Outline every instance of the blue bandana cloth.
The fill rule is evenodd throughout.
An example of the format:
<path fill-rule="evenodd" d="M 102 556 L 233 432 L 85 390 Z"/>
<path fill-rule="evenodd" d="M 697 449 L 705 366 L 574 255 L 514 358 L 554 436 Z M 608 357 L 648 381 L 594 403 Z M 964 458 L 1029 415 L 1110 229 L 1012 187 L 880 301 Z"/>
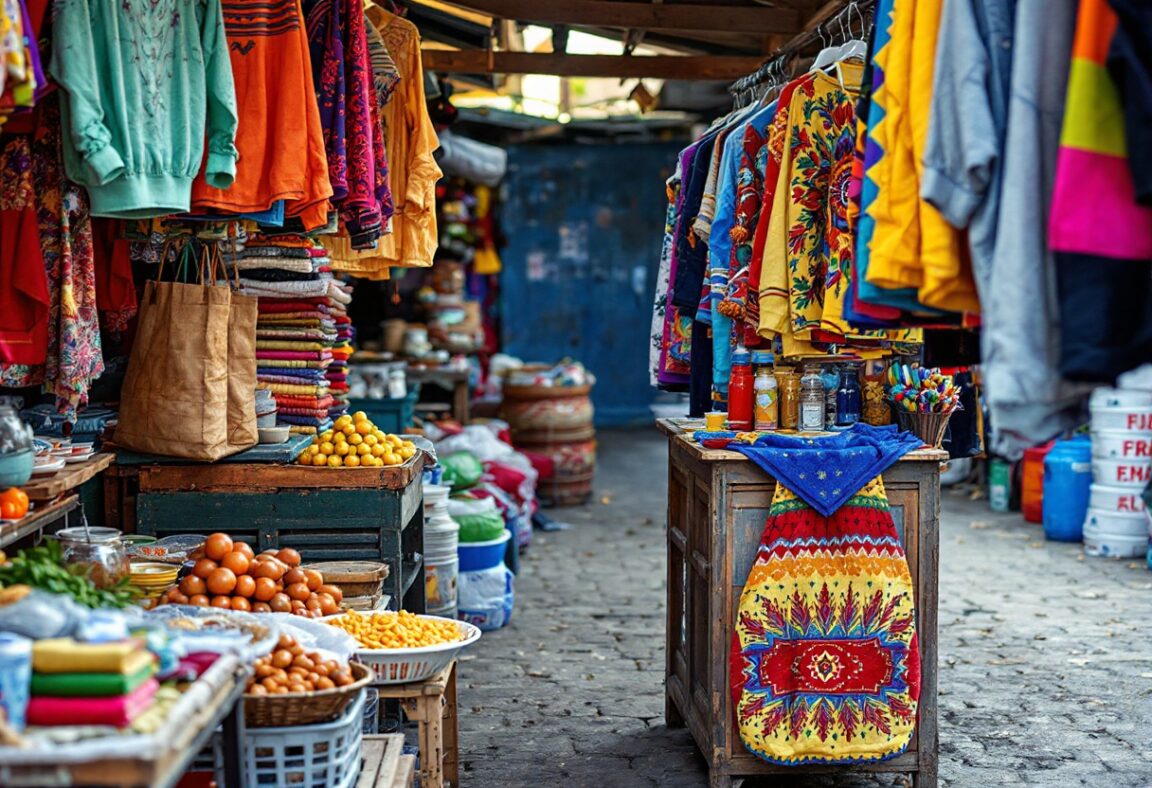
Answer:
<path fill-rule="evenodd" d="M 899 432 L 896 426 L 876 427 L 858 423 L 852 430 L 827 436 L 809 437 L 763 434 L 752 444 L 732 441 L 727 448 L 745 455 L 825 517 L 830 516 L 867 484 L 906 454 L 923 446 L 923 442 L 909 432 Z"/>

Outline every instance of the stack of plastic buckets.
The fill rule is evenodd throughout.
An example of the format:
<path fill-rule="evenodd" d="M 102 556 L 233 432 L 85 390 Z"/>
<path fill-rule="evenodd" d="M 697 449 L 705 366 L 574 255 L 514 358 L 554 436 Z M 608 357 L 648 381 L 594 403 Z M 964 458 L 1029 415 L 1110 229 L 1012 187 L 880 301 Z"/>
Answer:
<path fill-rule="evenodd" d="M 458 546 L 459 524 L 452 519 L 448 510 L 449 486 L 425 484 L 423 489 L 425 512 L 424 545 L 426 596 L 426 609 L 429 614 L 456 619 L 457 613 L 458 573 L 459 569 Z"/>
<path fill-rule="evenodd" d="M 1146 555 L 1149 537 L 1149 526 L 1141 493 L 1152 477 L 1152 392 L 1100 388 L 1092 395 L 1092 477 L 1090 501 L 1083 533 L 1086 555 L 1120 558 L 1133 558 Z"/>

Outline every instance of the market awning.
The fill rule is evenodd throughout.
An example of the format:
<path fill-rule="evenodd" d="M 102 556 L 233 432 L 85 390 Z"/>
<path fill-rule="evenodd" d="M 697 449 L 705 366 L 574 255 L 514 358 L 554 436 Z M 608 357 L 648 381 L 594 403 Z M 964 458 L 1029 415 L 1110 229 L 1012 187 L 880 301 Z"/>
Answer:
<path fill-rule="evenodd" d="M 421 29 L 428 29 L 430 39 L 456 48 L 424 48 L 424 64 L 430 70 L 460 74 L 543 74 L 574 77 L 645 77 L 694 80 L 733 80 L 756 69 L 768 56 L 852 4 L 847 0 L 460 0 L 450 4 L 431 0 L 410 3 L 410 15 L 421 17 Z M 553 52 L 523 52 L 501 47 L 499 32 L 502 20 L 550 27 L 556 32 Z M 566 54 L 563 43 L 569 30 L 591 33 L 624 42 L 624 55 Z M 478 44 L 476 36 L 448 36 L 425 24 L 422 17 L 432 12 L 445 16 L 455 15 L 473 25 L 474 34 L 487 21 L 490 31 L 485 44 Z M 660 54 L 634 53 L 639 46 L 655 48 Z"/>

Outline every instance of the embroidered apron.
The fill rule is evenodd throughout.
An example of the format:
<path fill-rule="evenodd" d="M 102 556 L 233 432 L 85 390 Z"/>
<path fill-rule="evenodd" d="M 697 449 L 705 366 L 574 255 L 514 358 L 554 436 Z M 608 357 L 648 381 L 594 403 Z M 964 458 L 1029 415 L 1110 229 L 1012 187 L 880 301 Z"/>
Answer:
<path fill-rule="evenodd" d="M 748 749 L 768 761 L 788 765 L 879 761 L 903 753 L 914 731 L 920 683 L 920 672 L 911 578 L 879 475 L 829 515 L 821 515 L 782 483 L 778 484 L 757 556 L 741 597 L 730 663 L 731 684 L 740 734 Z"/>

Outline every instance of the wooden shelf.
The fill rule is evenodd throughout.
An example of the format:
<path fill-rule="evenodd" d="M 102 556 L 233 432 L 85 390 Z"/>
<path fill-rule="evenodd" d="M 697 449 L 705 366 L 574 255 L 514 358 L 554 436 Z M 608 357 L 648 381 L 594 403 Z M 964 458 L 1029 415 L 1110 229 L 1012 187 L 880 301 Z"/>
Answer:
<path fill-rule="evenodd" d="M 79 497 L 74 494 L 46 504 L 41 503 L 21 520 L 13 522 L 6 521 L 0 524 L 0 548 L 4 548 L 37 531 L 75 510 L 79 504 Z"/>
<path fill-rule="evenodd" d="M 70 464 L 53 476 L 31 481 L 24 489 L 31 501 L 49 501 L 87 482 L 106 469 L 114 461 L 114 455 L 110 453 L 98 453 L 84 463 Z"/>

